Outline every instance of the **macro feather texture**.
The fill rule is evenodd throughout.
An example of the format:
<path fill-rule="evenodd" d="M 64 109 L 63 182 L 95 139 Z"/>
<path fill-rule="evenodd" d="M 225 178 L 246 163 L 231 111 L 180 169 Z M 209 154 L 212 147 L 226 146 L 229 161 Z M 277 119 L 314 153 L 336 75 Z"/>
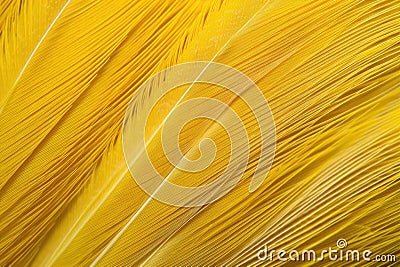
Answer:
<path fill-rule="evenodd" d="M 375 254 L 400 256 L 400 64 L 400 1 L 379 0 L 371 1 L 252 0 L 247 2 L 234 0 L 180 1 L 102 1 L 62 0 L 21 1 L 9 0 L 0 4 L 1 75 L 0 126 L 0 265 L 65 266 L 209 266 L 240 266 L 295 264 L 280 261 L 260 262 L 256 254 L 264 244 L 285 250 L 314 248 L 318 251 L 334 246 L 339 238 L 345 238 L 352 249 L 371 249 Z M 152 99 L 152 88 L 138 93 L 138 88 L 153 75 L 169 66 L 192 61 L 216 62 L 233 67 L 252 79 L 266 98 L 274 116 L 277 142 L 274 163 L 264 183 L 253 193 L 248 192 L 248 185 L 258 163 L 260 135 L 250 110 L 237 96 L 207 84 L 180 87 L 164 97 L 146 124 L 147 150 L 160 173 L 175 183 L 192 186 L 211 182 L 226 166 L 229 154 L 229 136 L 217 123 L 205 120 L 194 121 L 182 128 L 179 141 L 186 156 L 194 158 L 199 156 L 199 144 L 205 137 L 214 140 L 218 149 L 217 160 L 213 165 L 197 174 L 186 173 L 171 165 L 163 154 L 160 138 L 163 122 L 181 101 L 201 97 L 220 99 L 238 113 L 248 133 L 252 150 L 246 172 L 236 187 L 220 200 L 204 206 L 191 208 L 171 206 L 150 197 L 136 184 L 125 162 L 122 141 L 124 116 L 132 97 L 137 119 L 145 119 L 140 111 Z M 357 262 L 357 264 L 375 266 L 376 262 Z M 326 261 L 326 265 L 349 264 Z"/>

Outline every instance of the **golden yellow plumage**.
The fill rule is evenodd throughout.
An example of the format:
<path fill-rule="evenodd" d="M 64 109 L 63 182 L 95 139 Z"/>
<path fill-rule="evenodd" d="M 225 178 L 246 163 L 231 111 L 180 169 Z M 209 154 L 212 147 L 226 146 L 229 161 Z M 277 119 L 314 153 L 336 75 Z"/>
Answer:
<path fill-rule="evenodd" d="M 399 223 L 400 95 L 400 1 L 284 1 L 280 0 L 224 1 L 43 1 L 11 1 L 0 4 L 1 75 L 0 126 L 0 265 L 68 266 L 97 264 L 101 266 L 145 265 L 150 266 L 254 265 L 269 263 L 257 261 L 257 252 L 264 244 L 288 250 L 313 248 L 320 250 L 335 245 L 338 238 L 345 238 L 353 249 L 370 249 L 375 253 L 400 255 Z M 249 111 L 242 102 L 221 88 L 208 89 L 210 85 L 195 85 L 187 95 L 188 99 L 202 96 L 221 99 L 239 113 L 250 135 L 252 150 L 247 171 L 237 186 L 223 198 L 204 207 L 186 208 L 171 206 L 149 198 L 134 181 L 125 163 L 122 146 L 122 126 L 126 109 L 138 87 L 155 73 L 174 64 L 201 60 L 217 62 L 234 67 L 250 77 L 262 91 L 271 108 L 276 125 L 277 149 L 272 169 L 261 187 L 253 193 L 248 193 L 248 185 L 256 166 L 259 153 L 259 132 Z M 195 184 L 209 182 L 225 167 L 230 143 L 224 130 L 211 122 L 197 121 L 183 129 L 180 139 L 184 152 L 194 157 L 198 156 L 198 142 L 206 137 L 216 140 L 220 161 L 196 176 L 176 169 L 161 154 L 160 133 L 155 131 L 188 87 L 182 87 L 165 97 L 147 126 L 147 134 L 158 137 L 147 146 L 160 172 L 176 183 Z M 146 94 L 136 104 L 147 103 Z M 326 261 L 327 266 L 339 263 Z"/>

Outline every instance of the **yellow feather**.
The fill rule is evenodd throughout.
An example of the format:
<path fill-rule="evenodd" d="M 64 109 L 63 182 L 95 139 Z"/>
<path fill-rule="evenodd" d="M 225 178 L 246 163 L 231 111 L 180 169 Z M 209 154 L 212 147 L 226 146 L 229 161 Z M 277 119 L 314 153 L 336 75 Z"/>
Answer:
<path fill-rule="evenodd" d="M 256 253 L 266 244 L 275 249 L 314 249 L 319 251 L 334 246 L 339 238 L 345 238 L 353 249 L 370 249 L 376 254 L 400 255 L 399 223 L 400 95 L 400 27 L 400 3 L 396 1 L 294 1 L 266 0 L 238 1 L 75 1 L 29 3 L 13 1 L 0 4 L 1 54 L 0 175 L 0 265 L 71 266 L 140 266 L 227 266 L 280 265 L 285 262 L 260 262 Z M 212 182 L 226 168 L 230 150 L 230 138 L 220 124 L 204 119 L 196 120 L 183 127 L 179 139 L 183 154 L 192 159 L 198 158 L 200 141 L 206 138 L 214 140 L 218 150 L 215 162 L 208 168 L 196 174 L 185 172 L 170 163 L 164 154 L 161 136 L 164 120 L 174 112 L 177 104 L 200 97 L 219 99 L 239 115 L 249 135 L 251 151 L 246 172 L 234 189 L 217 201 L 201 207 L 179 207 L 168 205 L 150 197 L 136 184 L 125 162 L 122 143 L 124 115 L 134 94 L 135 115 L 128 121 L 136 125 L 144 120 L 143 108 L 154 100 L 153 87 L 137 93 L 140 85 L 157 72 L 172 65 L 193 61 L 217 62 L 230 66 L 242 72 L 255 82 L 270 105 L 276 126 L 277 147 L 271 171 L 258 190 L 249 193 L 249 183 L 259 161 L 260 149 L 260 131 L 248 106 L 235 95 L 222 88 L 207 84 L 180 86 L 165 96 L 155 107 L 146 125 L 146 149 L 157 170 L 172 183 L 188 186 L 197 186 Z M 147 155 L 143 152 L 134 151 L 139 163 Z M 326 265 L 345 265 L 349 262 L 333 262 L 325 259 Z M 219 118 L 227 118 L 227 113 L 220 113 Z M 135 140 L 136 146 L 144 140 Z"/>

